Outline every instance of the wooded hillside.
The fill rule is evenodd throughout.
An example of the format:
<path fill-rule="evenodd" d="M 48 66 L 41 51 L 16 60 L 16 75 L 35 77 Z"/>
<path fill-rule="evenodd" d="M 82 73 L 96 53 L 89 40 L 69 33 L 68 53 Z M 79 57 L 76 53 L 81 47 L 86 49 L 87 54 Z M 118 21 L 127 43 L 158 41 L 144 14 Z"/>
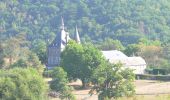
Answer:
<path fill-rule="evenodd" d="M 107 0 L 107 1 L 101 0 L 1 0 L 0 3 L 0 61 L 1 66 L 4 63 L 2 59 L 4 58 L 9 58 L 10 66 L 16 61 L 20 61 L 13 65 L 18 66 L 18 64 L 27 60 L 29 57 L 23 57 L 24 54 L 32 56 L 38 56 L 39 60 L 44 64 L 46 63 L 46 46 L 54 39 L 57 34 L 59 34 L 61 21 L 61 15 L 65 21 L 66 30 L 70 33 L 71 37 L 73 37 L 75 30 L 75 26 L 78 25 L 79 32 L 81 39 L 81 43 L 90 42 L 94 44 L 100 49 L 105 50 L 111 50 L 116 49 L 122 51 L 129 56 L 135 55 L 136 56 L 140 56 L 144 58 L 149 66 L 165 67 L 169 68 L 170 58 L 169 52 L 170 48 L 170 43 L 168 43 L 170 40 L 170 0 Z M 23 64 L 30 66 L 31 62 L 29 61 Z M 39 63 L 37 57 L 34 57 L 35 60 L 39 66 Z M 24 51 L 30 52 L 28 54 L 24 53 Z"/>
<path fill-rule="evenodd" d="M 139 38 L 144 37 L 151 39 L 159 39 L 163 42 L 169 41 L 170 37 L 170 17 L 169 19 L 170 13 L 170 1 L 166 0 L 131 0 L 133 1 L 125 0 L 106 0 L 108 1 L 100 0 L 0 0 L 0 40 L 2 41 L 21 32 L 25 32 L 27 35 L 27 39 L 33 43 L 37 42 L 39 40 L 47 41 L 53 39 L 55 35 L 59 30 L 61 16 L 63 16 L 68 30 L 72 36 L 75 30 L 76 23 L 79 29 L 82 41 L 90 40 L 94 42 L 98 42 L 103 40 L 104 38 L 109 37 L 113 39 L 118 39 L 124 44 L 128 44 L 137 42 Z"/>

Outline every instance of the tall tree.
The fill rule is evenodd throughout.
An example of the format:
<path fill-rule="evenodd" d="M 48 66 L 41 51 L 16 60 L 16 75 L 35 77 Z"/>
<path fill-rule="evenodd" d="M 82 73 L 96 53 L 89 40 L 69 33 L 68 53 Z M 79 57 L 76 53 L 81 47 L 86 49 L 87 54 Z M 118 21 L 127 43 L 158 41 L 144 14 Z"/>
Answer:
<path fill-rule="evenodd" d="M 91 77 L 94 70 L 100 66 L 104 60 L 103 56 L 102 56 L 101 52 L 92 45 L 89 44 L 85 45 L 78 44 L 73 41 L 70 41 L 68 45 L 63 52 L 61 56 L 61 66 L 63 66 L 64 70 L 67 72 L 69 77 L 75 79 L 77 78 L 81 80 L 83 84 L 83 87 L 85 87 L 90 80 Z"/>
<path fill-rule="evenodd" d="M 132 70 L 123 68 L 122 65 L 123 64 L 116 64 L 114 65 L 107 62 L 103 65 L 105 66 L 100 66 L 100 68 L 97 68 L 94 73 L 93 76 L 93 82 L 94 86 L 91 90 L 90 93 L 93 94 L 95 90 L 98 94 L 99 92 L 98 98 L 99 100 L 103 100 L 117 99 L 118 97 L 127 96 L 131 96 L 135 94 L 134 86 L 133 82 L 135 78 L 135 76 Z"/>

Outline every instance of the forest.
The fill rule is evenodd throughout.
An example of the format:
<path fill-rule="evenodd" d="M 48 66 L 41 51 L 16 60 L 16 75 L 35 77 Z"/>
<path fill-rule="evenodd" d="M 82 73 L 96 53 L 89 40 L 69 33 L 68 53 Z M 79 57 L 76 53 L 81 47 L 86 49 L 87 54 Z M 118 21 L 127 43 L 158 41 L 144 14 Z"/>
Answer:
<path fill-rule="evenodd" d="M 94 44 L 100 49 L 117 49 L 125 52 L 129 56 L 133 54 L 143 56 L 147 61 L 149 66 L 154 66 L 156 65 L 150 64 L 155 62 L 160 61 L 156 66 L 161 65 L 160 63 L 164 62 L 166 66 L 169 62 L 170 36 L 170 1 L 166 0 L 159 0 L 155 1 L 151 0 L 135 0 L 131 1 L 127 0 L 109 0 L 105 1 L 101 0 L 60 0 L 0 0 L 0 42 L 1 52 L 5 52 L 0 56 L 6 56 L 12 60 L 16 61 L 21 54 L 15 53 L 19 50 L 25 49 L 29 52 L 33 53 L 34 56 L 38 56 L 42 64 L 46 64 L 46 46 L 51 43 L 60 30 L 61 18 L 62 17 L 64 18 L 66 29 L 72 37 L 75 31 L 75 27 L 77 24 L 82 43 L 86 43 L 89 42 Z M 149 52 L 153 52 L 150 56 L 146 57 Z M 155 61 L 150 61 L 150 58 L 155 58 Z M 155 57 L 161 57 L 159 59 Z"/>
<path fill-rule="evenodd" d="M 27 35 L 27 40 L 32 41 L 32 44 L 40 40 L 47 42 L 48 40 L 52 40 L 58 31 L 59 31 L 61 15 L 64 18 L 67 29 L 71 35 L 74 33 L 74 27 L 77 25 L 79 29 L 82 40 L 83 41 L 91 40 L 94 43 L 101 42 L 108 37 L 114 39 L 118 39 L 125 45 L 137 42 L 139 38 L 146 38 L 150 40 L 159 40 L 164 43 L 169 42 L 169 31 L 170 31 L 169 27 L 170 23 L 169 19 L 170 11 L 169 12 L 170 6 L 169 7 L 170 2 L 167 0 L 156 0 L 158 1 L 149 0 L 145 1 L 141 0 L 135 0 L 131 1 L 127 0 L 108 0 L 110 1 L 95 0 L 91 1 L 91 0 L 46 0 L 0 0 L 0 11 L 1 15 L 0 22 L 1 41 L 8 38 L 12 37 L 21 32 L 25 32 Z"/>
<path fill-rule="evenodd" d="M 9 58 L 9 64 L 4 67 L 17 66 L 17 62 L 22 62 L 28 65 L 33 62 L 28 60 L 30 55 L 31 56 L 36 59 L 36 64 L 46 64 L 46 48 L 52 41 L 56 37 L 60 30 L 61 21 L 61 17 L 63 17 L 65 22 L 66 29 L 72 37 L 75 32 L 75 27 L 77 24 L 81 40 L 81 42 L 84 43 L 90 42 L 100 49 L 105 50 L 109 50 L 114 49 L 121 50 L 129 56 L 135 55 L 136 56 L 142 56 L 146 61 L 149 67 L 147 68 L 151 68 L 155 67 L 158 68 L 162 67 L 167 68 L 170 62 L 170 54 L 169 56 L 170 45 L 169 40 L 170 42 L 170 1 L 166 0 L 159 0 L 155 1 L 151 0 L 143 1 L 145 0 L 135 0 L 131 1 L 127 0 L 111 0 L 107 1 L 97 0 L 55 0 L 1 0 L 0 3 L 0 54 L 1 58 L 5 58 Z M 2 59 L 0 60 L 1 64 L 3 64 Z"/>
<path fill-rule="evenodd" d="M 0 98 L 5 95 L 7 99 L 15 98 L 15 90 L 25 94 L 21 95 L 17 94 L 18 98 L 41 99 L 39 97 L 45 94 L 46 87 L 43 82 L 43 78 L 38 75 L 42 75 L 45 68 L 45 64 L 47 63 L 47 47 L 60 32 L 61 21 L 61 17 L 64 19 L 65 29 L 72 38 L 75 32 L 75 28 L 77 25 L 82 44 L 75 44 L 72 40 L 72 46 L 68 47 L 63 54 L 63 59 L 67 60 L 67 53 L 76 54 L 81 53 L 77 56 L 83 59 L 76 59 L 80 60 L 79 65 L 83 65 L 87 72 L 85 73 L 77 73 L 81 71 L 74 69 L 75 73 L 69 73 L 70 69 L 69 68 L 68 63 L 73 64 L 78 67 L 77 62 L 70 60 L 66 63 L 62 62 L 64 68 L 56 68 L 53 72 L 53 81 L 50 87 L 57 91 L 58 87 L 67 94 L 60 97 L 64 98 L 66 95 L 74 98 L 70 92 L 72 89 L 66 85 L 69 81 L 67 78 L 67 74 L 71 76 L 77 77 L 83 81 L 91 81 L 92 75 L 95 81 L 94 83 L 96 84 L 100 83 L 100 87 L 97 87 L 96 90 L 103 90 L 107 87 L 102 87 L 105 80 L 103 76 L 105 73 L 99 71 L 104 70 L 98 66 L 100 65 L 108 67 L 104 69 L 110 76 L 108 77 L 118 77 L 109 70 L 115 68 L 120 69 L 121 65 L 114 65 L 107 64 L 101 56 L 100 51 L 103 50 L 119 50 L 130 56 L 141 56 L 146 60 L 147 66 L 146 72 L 150 73 L 154 69 L 160 69 L 164 71 L 166 75 L 170 73 L 170 0 L 0 0 L 0 79 Z M 38 84 L 35 89 L 42 89 L 38 92 L 39 96 L 35 96 L 31 93 L 37 91 L 33 89 L 35 88 L 27 89 L 34 84 Z M 12 94 L 8 93 L 10 91 L 5 91 L 6 84 L 10 86 L 7 87 L 12 90 Z M 123 78 L 132 73 L 128 72 L 119 75 Z M 99 65 L 93 63 L 92 60 L 99 60 Z M 134 79 L 134 75 L 130 75 L 129 80 Z M 18 87 L 24 82 L 26 83 L 22 87 Z M 134 93 L 133 88 L 130 88 L 132 94 Z M 28 70 L 20 70 L 23 68 L 28 68 Z M 55 86 L 56 82 L 59 82 L 57 87 Z M 122 93 L 115 95 L 119 97 Z M 29 74 L 24 77 L 24 73 Z M 22 91 L 30 90 L 27 92 L 22 92 Z M 117 81 L 121 80 L 120 76 Z M 63 71 L 67 69 L 67 73 Z M 34 74 L 34 78 L 30 76 Z M 114 81 L 113 79 L 108 82 Z M 117 74 L 117 71 L 113 72 Z M 20 81 L 16 81 L 17 78 Z M 33 97 L 29 96 L 33 95 Z M 88 62 L 90 63 L 83 63 Z"/>

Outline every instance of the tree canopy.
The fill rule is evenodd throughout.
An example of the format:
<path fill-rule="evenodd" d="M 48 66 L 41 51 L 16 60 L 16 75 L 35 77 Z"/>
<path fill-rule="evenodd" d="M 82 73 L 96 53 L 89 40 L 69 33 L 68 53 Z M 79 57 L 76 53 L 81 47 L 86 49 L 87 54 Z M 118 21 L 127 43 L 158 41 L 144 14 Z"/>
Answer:
<path fill-rule="evenodd" d="M 18 61 L 17 66 L 19 62 L 24 65 L 25 58 L 23 59 L 17 59 L 18 56 L 24 54 L 19 54 L 18 51 L 21 47 L 25 47 L 32 52 L 34 52 L 38 57 L 42 64 L 46 64 L 46 46 L 59 34 L 61 21 L 60 23 L 61 16 L 64 18 L 66 29 L 72 37 L 75 32 L 74 28 L 77 24 L 79 30 L 80 36 L 83 43 L 91 42 L 101 49 L 114 49 L 123 50 L 127 47 L 129 50 L 125 50 L 128 55 L 140 55 L 137 53 L 138 47 L 132 44 L 140 44 L 160 46 L 166 54 L 163 54 L 168 55 L 168 48 L 164 45 L 168 45 L 170 38 L 170 23 L 169 19 L 170 11 L 170 0 L 156 0 L 158 1 L 150 0 L 135 0 L 131 1 L 127 0 L 108 0 L 110 1 L 96 0 L 91 1 L 89 0 L 52 0 L 48 1 L 42 0 L 1 0 L 0 3 L 0 45 L 4 43 L 6 48 L 7 49 L 3 48 L 4 54 L 0 51 L 0 56 L 2 57 L 0 60 L 1 67 L 9 67 L 4 64 L 4 55 L 5 57 L 5 63 L 7 57 L 11 66 L 16 61 Z M 164 59 L 169 61 L 167 55 Z M 147 59 L 147 57 L 143 56 L 142 57 Z M 142 50 L 147 52 L 147 50 Z"/>
<path fill-rule="evenodd" d="M 132 70 L 125 68 L 124 69 L 121 63 L 115 64 L 111 64 L 108 62 L 104 64 L 104 66 L 101 66 L 97 69 L 95 71 L 93 75 L 93 82 L 94 86 L 91 90 L 90 92 L 92 95 L 94 91 L 97 91 L 98 95 L 98 99 L 101 100 L 109 100 L 115 98 L 117 99 L 119 97 L 126 96 L 130 96 L 134 95 L 135 91 L 134 88 L 134 84 L 132 82 L 134 81 L 135 77 Z"/>
<path fill-rule="evenodd" d="M 89 82 L 91 77 L 94 70 L 95 69 L 99 67 L 105 60 L 102 55 L 100 51 L 93 46 L 94 45 L 89 44 L 83 45 L 75 43 L 77 42 L 71 41 L 68 44 L 68 45 L 63 52 L 61 56 L 61 66 L 63 66 L 64 70 L 67 72 L 69 77 L 75 79 L 77 78 L 82 80 L 83 86 L 83 87 Z"/>
<path fill-rule="evenodd" d="M 169 25 L 170 25 L 169 21 L 170 9 L 170 1 L 166 0 L 159 0 L 155 1 L 151 0 L 143 1 L 145 0 L 135 0 L 131 1 L 127 0 L 108 0 L 110 1 L 96 0 L 91 1 L 89 0 L 55 0 L 46 1 L 44 0 L 35 0 L 37 1 L 31 0 L 1 0 L 0 3 L 1 16 L 0 23 L 0 37 L 2 41 L 21 32 L 26 32 L 28 41 L 29 40 L 32 44 L 33 49 L 34 47 L 33 43 L 38 39 L 42 40 L 47 43 L 53 40 L 55 33 L 59 31 L 60 21 L 61 16 L 64 17 L 68 32 L 69 31 L 73 36 L 74 30 L 76 23 L 79 27 L 80 35 L 82 39 L 84 38 L 92 40 L 94 42 L 103 40 L 108 37 L 119 40 L 124 44 L 129 44 L 134 43 L 142 37 L 146 37 L 151 40 L 158 39 L 163 42 L 169 42 L 169 35 L 170 30 Z"/>

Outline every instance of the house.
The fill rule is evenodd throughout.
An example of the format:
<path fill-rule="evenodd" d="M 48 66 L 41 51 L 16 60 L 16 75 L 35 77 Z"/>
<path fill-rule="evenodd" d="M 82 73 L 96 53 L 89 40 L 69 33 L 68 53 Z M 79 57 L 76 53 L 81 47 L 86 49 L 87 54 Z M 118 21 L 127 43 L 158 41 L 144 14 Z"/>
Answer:
<path fill-rule="evenodd" d="M 141 57 L 129 57 L 125 55 L 125 54 L 120 51 L 116 50 L 111 50 L 109 51 L 102 51 L 103 54 L 106 59 L 110 61 L 108 62 L 115 64 L 121 62 L 125 68 L 128 68 L 133 69 L 135 74 L 144 74 L 145 72 L 146 67 L 146 63 L 144 59 Z"/>

